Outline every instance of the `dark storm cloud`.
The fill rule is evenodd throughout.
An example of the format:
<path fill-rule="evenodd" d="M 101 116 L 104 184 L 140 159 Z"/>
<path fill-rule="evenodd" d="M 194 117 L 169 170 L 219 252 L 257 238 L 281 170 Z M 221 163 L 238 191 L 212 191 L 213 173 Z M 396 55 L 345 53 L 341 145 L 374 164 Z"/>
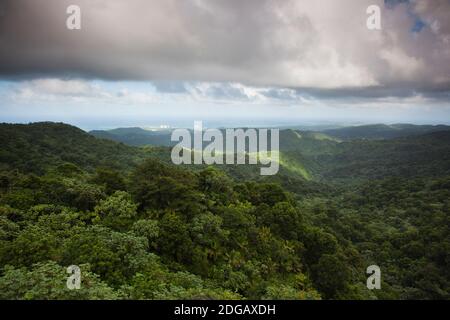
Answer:
<path fill-rule="evenodd" d="M 117 80 L 213 80 L 220 81 L 237 79 L 251 81 L 255 75 L 264 74 L 264 68 L 260 68 L 263 61 L 276 60 L 269 41 L 260 41 L 273 29 L 271 1 L 250 0 L 243 3 L 232 1 L 148 1 L 138 0 L 122 1 L 118 0 L 88 1 L 42 0 L 8 0 L 1 3 L 6 14 L 1 23 L 0 37 L 1 41 L 0 73 L 6 76 L 35 75 L 61 75 L 95 77 Z M 82 10 L 82 30 L 70 31 L 65 28 L 66 8 L 71 3 L 79 4 Z M 268 46 L 268 51 L 263 50 L 262 46 Z"/>
<path fill-rule="evenodd" d="M 157 1 L 131 0 L 4 0 L 0 2 L 0 77 L 17 79 L 45 77 L 68 78 L 97 78 L 109 80 L 153 80 L 158 91 L 172 93 L 185 92 L 184 81 L 231 82 L 254 86 L 291 88 L 298 93 L 326 98 L 346 97 L 365 98 L 388 96 L 410 96 L 418 93 L 447 99 L 450 83 L 450 2 L 445 0 L 396 1 L 395 5 L 384 6 L 383 0 L 351 0 L 343 2 L 333 0 L 305 1 L 245 0 L 195 0 L 187 1 L 165 0 Z M 369 31 L 366 27 L 366 7 L 374 2 L 382 7 L 383 31 Z M 80 5 L 82 12 L 82 30 L 70 30 L 66 28 L 66 7 L 71 4 Z M 234 86 L 213 86 L 209 89 L 212 96 L 245 98 L 245 94 Z M 290 99 L 291 91 L 275 90 L 264 94 L 277 99 Z M 419 19 L 423 24 L 419 30 L 411 31 Z"/>

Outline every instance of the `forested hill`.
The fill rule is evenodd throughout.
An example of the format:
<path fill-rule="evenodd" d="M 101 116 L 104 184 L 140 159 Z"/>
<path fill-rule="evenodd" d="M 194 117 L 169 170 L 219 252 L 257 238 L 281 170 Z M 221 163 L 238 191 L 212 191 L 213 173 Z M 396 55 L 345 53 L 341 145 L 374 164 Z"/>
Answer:
<path fill-rule="evenodd" d="M 450 131 L 441 131 L 418 136 L 413 136 L 388 140 L 379 140 L 375 141 L 363 140 L 348 141 L 337 144 L 335 149 L 331 152 L 315 155 L 314 160 L 320 167 L 320 177 L 325 180 L 350 182 L 354 180 L 360 181 L 393 177 L 407 178 L 422 177 L 437 177 L 450 174 Z"/>
<path fill-rule="evenodd" d="M 43 173 L 50 167 L 68 162 L 78 165 L 82 168 L 90 170 L 103 165 L 123 169 L 131 167 L 144 158 L 143 151 L 120 143 L 98 139 L 76 127 L 61 123 L 42 122 L 27 124 L 0 124 L 0 139 L 1 143 L 0 154 L 0 168 L 4 170 L 11 169 L 18 169 L 26 172 Z"/>

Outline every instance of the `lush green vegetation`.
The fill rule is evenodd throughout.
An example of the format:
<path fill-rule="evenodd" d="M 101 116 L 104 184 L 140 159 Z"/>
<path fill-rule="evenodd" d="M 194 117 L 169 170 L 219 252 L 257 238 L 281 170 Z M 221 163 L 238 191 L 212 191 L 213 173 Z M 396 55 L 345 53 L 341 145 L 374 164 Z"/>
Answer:
<path fill-rule="evenodd" d="M 450 135 L 444 132 L 386 141 L 358 141 L 341 142 L 326 135 L 287 130 L 281 134 L 281 170 L 277 176 L 261 178 L 253 166 L 177 167 L 168 163 L 169 148 L 135 147 L 96 138 L 76 128 L 62 124 L 39 123 L 27 125 L 0 125 L 0 299 L 371 299 L 449 299 L 450 279 L 448 273 L 450 262 Z M 382 290 L 366 289 L 366 266 L 378 264 L 382 271 Z M 75 264 L 83 270 L 81 290 L 68 290 L 66 267 Z"/>

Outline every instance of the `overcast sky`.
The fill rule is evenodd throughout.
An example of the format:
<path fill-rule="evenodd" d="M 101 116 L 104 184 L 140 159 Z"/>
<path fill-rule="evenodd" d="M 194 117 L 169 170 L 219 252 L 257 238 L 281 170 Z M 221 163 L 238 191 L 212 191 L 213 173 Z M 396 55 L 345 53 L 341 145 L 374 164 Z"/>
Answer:
<path fill-rule="evenodd" d="M 165 123 L 174 124 L 192 119 L 241 124 L 273 124 L 317 122 L 374 123 L 379 122 L 450 123 L 450 0 L 383 1 L 379 0 L 284 0 L 1 0 L 0 8 L 0 121 L 15 122 L 46 120 L 70 122 L 87 129 Z M 66 29 L 66 9 L 71 3 L 81 7 L 81 30 Z M 369 30 L 366 25 L 368 6 L 373 4 L 381 7 L 381 30 Z"/>

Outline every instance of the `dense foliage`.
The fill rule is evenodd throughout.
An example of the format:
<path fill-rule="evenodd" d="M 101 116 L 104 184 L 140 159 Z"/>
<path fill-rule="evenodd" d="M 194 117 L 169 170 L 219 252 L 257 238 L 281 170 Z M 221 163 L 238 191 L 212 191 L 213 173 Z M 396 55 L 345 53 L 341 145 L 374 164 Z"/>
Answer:
<path fill-rule="evenodd" d="M 203 166 L 195 171 L 167 163 L 167 148 L 136 148 L 92 137 L 76 128 L 61 124 L 42 123 L 27 125 L 1 125 L 0 172 L 0 299 L 331 299 L 449 299 L 450 281 L 447 270 L 450 264 L 449 216 L 450 182 L 445 161 L 449 156 L 447 135 L 435 135 L 416 138 L 419 154 L 408 158 L 411 149 L 401 146 L 413 144 L 413 140 L 392 141 L 401 147 L 394 152 L 404 161 L 403 166 L 419 164 L 423 169 L 402 177 L 389 178 L 391 167 L 380 173 L 383 163 L 372 167 L 360 157 L 360 171 L 354 171 L 353 183 L 343 184 L 339 176 L 320 176 L 320 168 L 339 167 L 339 159 L 346 150 L 371 150 L 373 157 L 378 152 L 393 151 L 390 146 L 383 149 L 383 142 L 370 142 L 378 145 L 361 147 L 362 141 L 339 143 L 332 140 L 318 138 L 314 149 L 312 136 L 305 143 L 292 131 L 285 132 L 305 144 L 305 154 L 295 155 L 295 140 L 286 140 L 284 152 L 312 173 L 309 180 L 289 168 L 292 162 L 282 168 L 278 176 L 261 179 L 255 176 L 252 168 L 240 166 L 232 168 Z M 382 272 L 382 290 L 367 290 L 365 268 L 372 264 L 380 265 Z M 81 290 L 66 289 L 68 265 L 79 265 L 82 271 Z M 352 169 L 355 161 L 345 163 Z"/>

